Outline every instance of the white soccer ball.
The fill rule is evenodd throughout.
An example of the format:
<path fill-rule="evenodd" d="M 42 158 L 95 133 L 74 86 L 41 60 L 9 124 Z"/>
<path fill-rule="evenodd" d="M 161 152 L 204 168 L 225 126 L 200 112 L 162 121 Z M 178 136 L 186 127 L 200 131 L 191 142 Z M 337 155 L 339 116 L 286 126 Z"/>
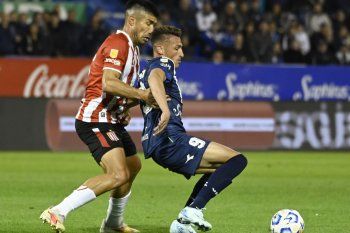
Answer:
<path fill-rule="evenodd" d="M 271 232 L 272 233 L 303 233 L 305 226 L 303 218 L 301 216 L 298 211 L 290 209 L 284 209 L 279 211 L 272 217 L 270 228 Z"/>

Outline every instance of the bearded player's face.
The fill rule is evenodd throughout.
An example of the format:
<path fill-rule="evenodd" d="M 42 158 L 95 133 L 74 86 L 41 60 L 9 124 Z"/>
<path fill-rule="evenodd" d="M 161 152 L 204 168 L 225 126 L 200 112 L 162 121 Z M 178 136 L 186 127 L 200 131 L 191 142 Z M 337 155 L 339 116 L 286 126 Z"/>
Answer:
<path fill-rule="evenodd" d="M 146 12 L 142 12 L 136 20 L 135 30 L 135 34 L 137 42 L 137 44 L 142 45 L 148 42 L 151 38 L 151 36 L 157 23 L 157 18 L 153 16 L 153 15 Z"/>

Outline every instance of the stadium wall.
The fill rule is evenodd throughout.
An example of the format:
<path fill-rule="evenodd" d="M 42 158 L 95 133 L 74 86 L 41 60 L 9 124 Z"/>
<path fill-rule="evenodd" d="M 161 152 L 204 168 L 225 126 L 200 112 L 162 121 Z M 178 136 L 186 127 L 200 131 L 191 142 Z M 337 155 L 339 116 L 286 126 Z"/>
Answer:
<path fill-rule="evenodd" d="M 0 150 L 47 150 L 49 149 L 46 142 L 45 129 L 44 121 L 46 112 L 45 107 L 48 100 L 46 99 L 34 99 L 12 98 L 0 98 L 0 126 L 1 130 L 0 143 Z"/>
<path fill-rule="evenodd" d="M 302 103 L 239 102 L 193 101 L 185 101 L 185 105 L 183 117 L 185 126 L 192 135 L 207 138 L 240 149 L 258 150 L 271 149 L 296 150 L 300 149 L 317 150 L 350 150 L 350 103 L 340 102 Z M 84 146 L 74 132 L 74 119 L 79 103 L 79 99 L 46 99 L 0 98 L 1 130 L 0 150 L 53 150 L 57 151 L 86 150 Z M 141 151 L 140 142 L 143 122 L 139 108 L 134 108 L 132 112 L 133 118 L 128 128 L 140 151 Z"/>
<path fill-rule="evenodd" d="M 184 62 L 178 72 L 178 78 L 185 100 L 185 124 L 192 134 L 213 139 L 236 148 L 249 149 L 350 149 L 350 80 L 348 76 L 350 68 L 337 67 L 271 66 L 245 65 L 215 65 L 207 63 L 190 63 Z M 23 149 L 44 150 L 49 148 L 55 150 L 79 150 L 83 148 L 79 141 L 69 140 L 65 142 L 60 139 L 76 135 L 72 131 L 72 120 L 79 103 L 78 99 L 83 95 L 89 68 L 90 59 L 80 58 L 51 59 L 46 58 L 0 58 L 0 112 L 2 132 L 0 146 L 0 150 L 14 150 Z M 142 123 L 139 111 L 135 108 L 134 121 L 131 125 L 134 138 L 139 140 Z M 248 131 L 254 127 L 254 123 L 258 123 L 254 128 L 265 130 L 265 135 L 258 131 Z M 71 128 L 64 131 L 60 128 L 64 122 Z M 57 106 L 48 111 L 44 109 L 55 106 L 55 102 Z M 250 110 L 243 113 L 242 109 Z M 202 100 L 196 102 L 190 100 Z M 68 110 L 65 106 L 71 106 Z M 239 125 L 237 119 L 241 120 Z"/>
<path fill-rule="evenodd" d="M 274 112 L 270 103 L 259 103 L 233 102 L 199 101 L 187 101 L 184 103 L 185 109 L 183 115 L 183 121 L 187 132 L 194 136 L 202 138 L 209 138 L 214 141 L 236 148 L 261 150 L 271 148 L 274 140 Z M 75 115 L 80 104 L 78 100 L 52 100 L 48 102 L 45 122 L 46 128 L 47 141 L 49 146 L 52 150 L 81 150 L 87 147 L 80 142 L 80 140 L 76 135 L 74 125 L 75 119 Z M 131 136 L 135 141 L 138 150 L 142 152 L 141 141 L 141 136 L 143 128 L 143 120 L 140 109 L 136 107 L 131 110 L 132 119 L 127 128 Z"/>
<path fill-rule="evenodd" d="M 285 102 L 286 101 L 316 102 L 321 101 L 350 101 L 350 67 L 332 66 L 314 67 L 302 66 L 244 65 L 224 64 L 216 65 L 209 63 L 199 63 L 183 62 L 176 74 L 185 100 L 236 100 Z M 43 97 L 50 98 L 80 98 L 84 92 L 84 88 L 89 70 L 90 59 L 78 58 L 53 59 L 33 58 L 28 59 L 0 58 L 0 75 L 2 82 L 0 90 L 0 97 L 23 97 L 28 98 L 32 97 L 39 98 Z"/>

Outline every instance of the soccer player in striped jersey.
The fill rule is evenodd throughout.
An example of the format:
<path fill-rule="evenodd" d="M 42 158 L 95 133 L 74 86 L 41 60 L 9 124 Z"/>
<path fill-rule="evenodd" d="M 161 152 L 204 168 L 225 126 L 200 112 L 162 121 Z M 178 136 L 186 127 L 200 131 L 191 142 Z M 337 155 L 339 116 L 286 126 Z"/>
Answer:
<path fill-rule="evenodd" d="M 124 124 L 128 122 L 128 108 L 137 105 L 138 101 L 142 100 L 153 106 L 155 102 L 149 90 L 138 90 L 139 56 L 139 46 L 145 44 L 151 37 L 159 14 L 154 4 L 148 0 L 130 0 L 126 6 L 125 23 L 123 29 L 108 37 L 99 48 L 91 63 L 88 82 L 85 95 L 81 102 L 81 106 L 76 116 L 76 131 L 80 138 L 88 147 L 96 162 L 102 167 L 104 174 L 89 179 L 57 205 L 49 208 L 42 213 L 40 218 L 49 224 L 58 232 L 65 232 L 64 221 L 70 212 L 93 200 L 98 196 L 111 190 L 107 215 L 101 224 L 100 232 L 108 233 L 117 232 L 140 232 L 124 224 L 123 214 L 127 201 L 130 196 L 132 183 L 141 167 L 140 159 L 136 155 L 136 147 L 129 134 L 124 128 Z"/>
<path fill-rule="evenodd" d="M 184 55 L 182 49 L 181 34 L 181 30 L 171 26 L 161 26 L 153 32 L 152 39 L 154 59 L 149 62 L 147 68 L 140 76 L 140 86 L 144 89 L 150 88 L 152 93 L 160 108 L 154 108 L 145 102 L 141 102 L 141 106 L 145 122 L 142 137 L 142 144 L 146 158 L 151 158 L 158 164 L 172 171 L 184 175 L 187 179 L 196 174 L 204 174 L 199 180 L 195 186 L 192 193 L 189 198 L 184 209 L 178 214 L 178 219 L 173 222 L 170 230 L 178 233 L 181 228 L 185 232 L 194 232 L 191 225 L 196 226 L 199 230 L 207 231 L 212 228 L 211 224 L 204 219 L 202 211 L 208 202 L 231 184 L 233 179 L 239 175 L 245 168 L 247 164 L 247 160 L 245 156 L 238 152 L 221 144 L 198 138 L 187 134 L 181 119 L 183 105 L 181 91 L 178 85 L 175 69 L 179 66 Z M 172 99 L 167 102 L 167 95 Z"/>

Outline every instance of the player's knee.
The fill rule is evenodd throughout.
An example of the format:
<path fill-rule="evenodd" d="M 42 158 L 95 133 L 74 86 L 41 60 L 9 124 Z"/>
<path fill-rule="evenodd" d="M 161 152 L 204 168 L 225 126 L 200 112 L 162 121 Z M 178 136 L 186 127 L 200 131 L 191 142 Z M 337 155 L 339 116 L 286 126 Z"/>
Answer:
<path fill-rule="evenodd" d="M 129 172 L 126 170 L 122 171 L 118 171 L 117 173 L 113 173 L 109 174 L 110 186 L 111 186 L 110 189 L 114 189 L 119 187 L 124 184 L 128 182 L 130 177 Z"/>
<path fill-rule="evenodd" d="M 124 184 L 128 182 L 130 178 L 130 174 L 128 170 L 126 168 L 126 170 L 119 172 L 118 172 L 117 176 L 116 176 L 120 184 Z"/>
<path fill-rule="evenodd" d="M 243 154 L 239 154 L 233 157 L 235 161 L 236 164 L 239 164 L 239 167 L 243 170 L 245 169 L 248 164 L 248 160 L 247 160 L 246 156 L 243 155 Z"/>
<path fill-rule="evenodd" d="M 131 156 L 133 157 L 129 158 L 127 165 L 128 163 L 128 169 L 130 173 L 130 178 L 133 179 L 138 174 L 141 169 L 142 166 L 141 163 L 140 159 L 136 156 Z"/>
<path fill-rule="evenodd" d="M 244 168 L 248 165 L 248 161 L 247 157 L 242 154 L 239 155 L 239 156 L 242 164 Z"/>
<path fill-rule="evenodd" d="M 237 157 L 238 156 L 242 155 L 241 153 L 234 150 L 232 150 L 228 153 L 227 153 L 224 155 L 225 161 L 226 162 L 232 159 L 233 158 Z"/>
<path fill-rule="evenodd" d="M 248 162 L 247 157 L 242 154 L 238 152 L 236 153 L 238 154 L 233 153 L 229 155 L 228 156 L 227 161 L 226 159 L 226 163 L 232 160 L 233 162 L 234 160 L 234 164 L 236 164 L 243 169 L 247 166 Z"/>
<path fill-rule="evenodd" d="M 141 168 L 141 164 L 140 164 L 136 166 L 134 166 L 131 168 L 129 168 L 130 176 L 129 180 L 131 181 L 129 182 L 133 182 L 133 181 L 139 172 Z"/>
<path fill-rule="evenodd" d="M 139 161 L 135 163 L 134 163 L 130 170 L 130 174 L 131 173 L 135 176 L 138 174 L 142 167 L 142 165 L 140 161 Z"/>

